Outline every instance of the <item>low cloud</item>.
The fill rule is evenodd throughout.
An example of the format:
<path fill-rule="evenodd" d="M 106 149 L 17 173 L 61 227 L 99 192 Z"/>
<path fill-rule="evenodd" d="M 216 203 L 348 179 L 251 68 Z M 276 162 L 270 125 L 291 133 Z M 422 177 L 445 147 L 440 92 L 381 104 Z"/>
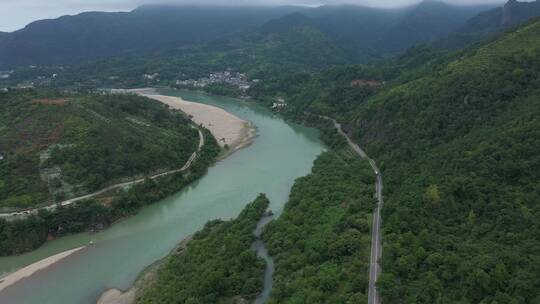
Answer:
<path fill-rule="evenodd" d="M 346 3 L 378 7 L 393 7 L 409 5 L 419 2 L 421 0 L 221 0 L 163 0 L 159 1 L 141 0 L 53 0 L 0 0 L 0 31 L 11 31 L 19 29 L 31 22 L 40 19 L 55 18 L 64 15 L 71 14 L 75 14 L 86 11 L 128 11 L 142 4 L 161 3 L 186 4 L 204 4 L 208 5 L 212 4 L 229 5 L 309 5 L 342 4 Z M 447 2 L 464 5 L 492 3 L 505 1 L 503 0 L 447 0 Z"/>

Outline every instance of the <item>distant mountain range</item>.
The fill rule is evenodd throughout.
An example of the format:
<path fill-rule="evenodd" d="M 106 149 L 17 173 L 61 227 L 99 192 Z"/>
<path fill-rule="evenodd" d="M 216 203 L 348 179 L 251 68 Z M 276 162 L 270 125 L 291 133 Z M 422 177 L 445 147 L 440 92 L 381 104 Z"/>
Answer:
<path fill-rule="evenodd" d="M 510 0 L 505 6 L 497 8 L 490 6 L 458 6 L 436 1 L 425 1 L 419 4 L 397 9 L 382 9 L 351 5 L 323 6 L 316 8 L 287 6 L 281 7 L 149 6 L 142 6 L 130 12 L 118 13 L 91 12 L 49 20 L 37 21 L 18 31 L 10 33 L 0 33 L 0 68 L 9 68 L 28 65 L 65 65 L 130 54 L 160 56 L 165 52 L 192 52 L 204 48 L 205 52 L 224 52 L 239 59 L 244 57 L 246 61 L 270 61 L 272 65 L 307 66 L 318 68 L 334 64 L 357 62 L 361 63 L 396 55 L 415 45 L 437 41 L 436 46 L 447 49 L 456 49 L 485 38 L 492 34 L 524 22 L 540 14 L 540 2 L 521 2 Z"/>
<path fill-rule="evenodd" d="M 0 68 L 34 64 L 39 65 L 67 64 L 119 55 L 129 52 L 141 53 L 167 49 L 177 49 L 215 41 L 222 44 L 240 38 L 249 40 L 254 35 L 283 35 L 292 30 L 297 32 L 299 25 L 313 33 L 317 32 L 320 38 L 340 49 L 355 61 L 361 62 L 387 55 L 398 53 L 415 44 L 441 38 L 463 26 L 468 19 L 489 8 L 485 6 L 454 6 L 440 2 L 426 1 L 417 5 L 399 9 L 380 9 L 357 6 L 324 6 L 316 8 L 300 7 L 219 7 L 197 6 L 143 6 L 131 12 L 121 13 L 87 12 L 74 16 L 65 16 L 57 19 L 37 21 L 18 31 L 0 35 Z M 303 41 L 297 41 L 299 47 Z"/>
<path fill-rule="evenodd" d="M 427 42 L 444 37 L 456 30 L 472 17 L 485 10 L 491 8 L 487 6 L 456 6 L 436 1 L 425 1 L 417 5 L 399 9 L 377 9 L 357 6 L 323 7 L 318 10 L 321 12 L 311 12 L 320 28 L 346 45 L 370 54 L 374 56 L 389 55 L 401 52 L 414 45 Z"/>
<path fill-rule="evenodd" d="M 244 31 L 249 28 L 255 28 L 272 19 L 299 10 L 294 7 L 216 7 L 194 6 L 143 6 L 131 12 L 121 13 L 90 12 L 72 16 L 66 16 L 51 20 L 43 20 L 32 23 L 23 29 L 8 34 L 0 45 L 0 66 L 10 66 L 34 64 L 63 64 L 116 55 L 129 51 L 141 52 L 183 46 L 212 40 Z"/>
<path fill-rule="evenodd" d="M 498 33 L 523 24 L 532 19 L 540 16 L 540 1 L 528 2 L 520 2 L 516 0 L 509 0 L 504 6 L 491 9 L 481 13 L 469 20 L 454 33 L 443 39 L 432 43 L 435 47 L 452 50 L 463 48 L 463 47 L 483 40 Z"/>

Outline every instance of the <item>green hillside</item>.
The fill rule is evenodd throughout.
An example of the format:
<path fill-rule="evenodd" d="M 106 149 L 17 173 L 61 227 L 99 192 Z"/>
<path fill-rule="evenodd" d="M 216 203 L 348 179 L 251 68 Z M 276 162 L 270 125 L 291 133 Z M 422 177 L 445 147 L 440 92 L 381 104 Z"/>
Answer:
<path fill-rule="evenodd" d="M 171 112 L 162 104 L 145 98 L 133 96 L 90 94 L 67 94 L 36 90 L 12 90 L 7 93 L 0 93 L 0 153 L 3 158 L 0 162 L 0 207 L 10 207 L 23 208 L 65 199 L 96 190 L 123 178 L 180 168 L 197 148 L 199 141 L 198 132 L 189 125 L 189 120 L 182 115 Z"/>
<path fill-rule="evenodd" d="M 385 303 L 537 303 L 540 289 L 540 225 L 536 219 L 540 216 L 539 159 L 540 139 L 540 76 L 540 23 L 534 23 L 505 35 L 485 45 L 469 50 L 440 70 L 413 81 L 382 91 L 361 108 L 350 127 L 369 153 L 381 163 L 387 184 L 386 203 L 383 213 L 384 242 L 383 275 L 379 284 Z"/>
<path fill-rule="evenodd" d="M 306 111 L 327 114 L 339 119 L 353 136 L 380 165 L 385 181 L 385 206 L 383 210 L 383 272 L 379 284 L 384 303 L 537 303 L 540 299 L 540 223 L 536 220 L 540 215 L 540 159 L 537 152 L 540 146 L 540 21 L 502 35 L 491 41 L 456 53 L 446 54 L 420 50 L 378 66 L 357 66 L 332 69 L 316 75 L 291 75 L 254 87 L 251 93 L 259 99 L 270 103 L 275 96 L 284 97 L 287 106 L 279 111 L 290 117 L 300 120 Z"/>

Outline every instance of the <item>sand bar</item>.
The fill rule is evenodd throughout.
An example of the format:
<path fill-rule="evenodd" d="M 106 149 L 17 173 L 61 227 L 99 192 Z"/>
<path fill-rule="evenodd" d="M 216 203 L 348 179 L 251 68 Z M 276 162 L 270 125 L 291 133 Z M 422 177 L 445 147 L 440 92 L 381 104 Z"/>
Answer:
<path fill-rule="evenodd" d="M 247 121 L 241 119 L 231 114 L 220 108 L 208 105 L 186 101 L 179 97 L 175 97 L 160 95 L 143 95 L 145 96 L 161 102 L 168 105 L 174 109 L 178 109 L 191 116 L 193 121 L 197 124 L 201 125 L 206 128 L 211 132 L 222 147 L 226 144 L 232 146 L 238 145 L 245 135 L 248 125 Z"/>
<path fill-rule="evenodd" d="M 134 89 L 132 90 L 113 90 L 113 92 L 120 93 L 132 93 L 147 97 L 161 102 L 174 109 L 180 110 L 190 116 L 195 123 L 201 125 L 210 131 L 216 139 L 221 147 L 228 146 L 232 150 L 236 150 L 249 144 L 255 136 L 255 127 L 250 123 L 218 107 L 184 100 L 180 97 L 167 96 L 157 94 L 155 90 L 151 89 Z"/>
<path fill-rule="evenodd" d="M 46 268 L 75 253 L 85 248 L 85 246 L 66 251 L 44 259 L 25 267 L 10 274 L 0 279 L 0 292 L 9 286 L 10 286 L 23 279 L 31 276 L 35 273 Z"/>
<path fill-rule="evenodd" d="M 135 302 L 135 290 L 133 289 L 125 293 L 117 289 L 111 289 L 102 294 L 97 303 L 98 304 L 131 304 Z"/>

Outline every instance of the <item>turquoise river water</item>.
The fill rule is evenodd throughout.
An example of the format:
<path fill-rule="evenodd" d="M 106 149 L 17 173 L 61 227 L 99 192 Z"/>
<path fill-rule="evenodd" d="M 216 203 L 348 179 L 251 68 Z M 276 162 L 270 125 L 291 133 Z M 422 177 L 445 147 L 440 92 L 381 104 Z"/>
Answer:
<path fill-rule="evenodd" d="M 207 221 L 218 218 L 225 219 L 236 217 L 247 203 L 255 199 L 259 193 L 266 193 L 271 201 L 270 209 L 277 215 L 282 211 L 294 180 L 309 173 L 313 161 L 324 149 L 316 130 L 288 123 L 261 107 L 236 100 L 197 93 L 166 90 L 161 93 L 173 96 L 180 96 L 187 100 L 219 106 L 231 113 L 255 124 L 258 129 L 258 136 L 253 144 L 216 163 L 203 178 L 180 192 L 144 209 L 138 214 L 114 225 L 105 231 L 94 234 L 79 234 L 62 238 L 47 243 L 36 251 L 21 256 L 0 258 L 0 274 L 12 271 L 57 253 L 83 245 L 93 241 L 95 245 L 86 248 L 42 271 L 9 287 L 0 293 L 0 304 L 94 304 L 102 292 L 110 288 L 128 289 L 144 268 L 167 255 L 181 240 L 203 227 Z"/>

